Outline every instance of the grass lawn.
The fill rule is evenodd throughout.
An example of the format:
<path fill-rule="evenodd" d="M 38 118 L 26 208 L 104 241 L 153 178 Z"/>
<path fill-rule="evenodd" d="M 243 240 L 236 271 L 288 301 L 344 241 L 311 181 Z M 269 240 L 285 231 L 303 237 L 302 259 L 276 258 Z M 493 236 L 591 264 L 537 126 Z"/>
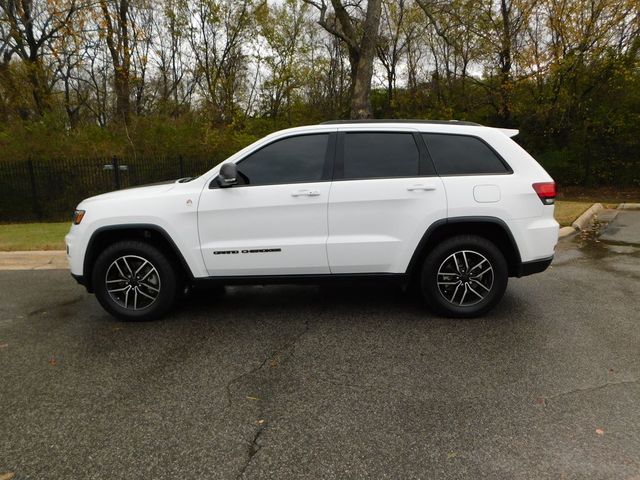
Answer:
<path fill-rule="evenodd" d="M 561 227 L 571 225 L 574 220 L 591 206 L 595 202 L 567 201 L 556 201 L 554 215 Z"/>
<path fill-rule="evenodd" d="M 64 236 L 68 233 L 70 226 L 70 222 L 63 222 L 59 223 L 38 223 L 16 224 L 8 224 L 0 225 L 0 251 L 46 250 L 64 250 Z"/>

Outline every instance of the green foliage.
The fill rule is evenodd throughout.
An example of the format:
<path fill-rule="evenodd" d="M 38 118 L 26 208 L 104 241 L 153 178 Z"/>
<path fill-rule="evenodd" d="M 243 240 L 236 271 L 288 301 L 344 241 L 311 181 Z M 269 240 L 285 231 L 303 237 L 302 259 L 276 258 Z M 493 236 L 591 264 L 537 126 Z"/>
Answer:
<path fill-rule="evenodd" d="M 36 20 L 41 41 L 31 38 L 23 24 L 32 19 L 12 17 L 12 10 L 0 1 L 0 25 L 10 24 L 12 29 L 0 28 L 0 163 L 17 161 L 94 160 L 117 156 L 129 159 L 191 159 L 212 165 L 264 135 L 279 129 L 349 116 L 351 87 L 350 51 L 344 38 L 323 31 L 320 6 L 336 3 L 301 0 L 162 0 L 158 2 L 129 2 L 131 27 L 129 97 L 132 112 L 126 125 L 118 107 L 115 76 L 118 69 L 108 51 L 106 20 L 98 2 L 34 1 L 46 15 Z M 640 39 L 637 28 L 637 0 L 566 1 L 530 0 L 432 2 L 424 0 L 384 0 L 374 88 L 370 98 L 375 118 L 458 119 L 521 130 L 517 140 L 531 153 L 564 185 L 640 185 Z M 364 5 L 344 2 L 349 14 L 358 19 Z M 335 25 L 335 12 L 328 6 L 324 25 Z M 353 27 L 361 33 L 361 19 Z"/>

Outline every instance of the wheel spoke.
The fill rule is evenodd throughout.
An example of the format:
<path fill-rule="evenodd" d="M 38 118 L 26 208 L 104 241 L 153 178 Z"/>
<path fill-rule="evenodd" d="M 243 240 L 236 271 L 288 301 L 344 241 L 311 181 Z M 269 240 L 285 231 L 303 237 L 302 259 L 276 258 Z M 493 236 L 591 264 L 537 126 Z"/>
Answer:
<path fill-rule="evenodd" d="M 159 289 L 155 287 L 148 284 L 149 283 L 144 283 L 140 282 L 140 285 L 145 287 L 146 288 L 156 292 L 159 292 Z"/>
<path fill-rule="evenodd" d="M 122 257 L 122 259 L 130 274 L 133 275 L 133 272 L 128 262 L 126 257 Z"/>
<path fill-rule="evenodd" d="M 467 284 L 465 284 L 463 294 L 460 303 L 461 307 L 462 306 L 466 297 L 468 289 L 468 288 Z"/>
<path fill-rule="evenodd" d="M 134 293 L 134 310 L 137 310 L 138 292 L 138 288 L 136 287 L 133 289 Z"/>
<path fill-rule="evenodd" d="M 457 272 L 458 273 L 460 273 L 460 269 L 456 255 L 457 255 L 457 252 L 453 254 L 453 258 Z"/>
<path fill-rule="evenodd" d="M 147 260 L 144 260 L 142 264 L 138 267 L 134 273 L 134 275 L 137 275 L 144 266 L 149 263 Z"/>
<path fill-rule="evenodd" d="M 110 293 L 115 293 L 127 290 L 127 289 L 131 288 L 130 285 L 126 285 L 126 286 L 122 288 L 110 289 L 106 290 Z"/>
<path fill-rule="evenodd" d="M 486 259 L 483 258 L 483 259 L 469 270 L 469 274 L 470 273 L 477 268 L 482 265 L 482 264 L 486 262 Z"/>
<path fill-rule="evenodd" d="M 447 282 L 449 281 L 442 282 L 444 281 L 438 281 L 438 284 L 441 285 L 455 285 L 460 283 L 460 281 L 453 281 Z"/>
<path fill-rule="evenodd" d="M 147 294 L 140 289 L 138 289 L 138 293 L 139 293 L 145 297 L 149 298 L 150 300 L 154 301 L 156 297 L 154 297 L 152 296 Z"/>
<path fill-rule="evenodd" d="M 107 284 L 112 283 L 118 283 L 127 282 L 128 280 L 123 278 L 121 279 L 107 280 L 106 282 Z"/>
<path fill-rule="evenodd" d="M 125 291 L 125 297 L 124 304 L 125 308 L 128 308 L 128 304 L 129 292 L 131 291 L 131 287 L 129 287 L 129 289 Z"/>
<path fill-rule="evenodd" d="M 480 286 L 486 290 L 488 292 L 491 290 L 479 281 L 474 279 L 473 279 L 470 281 Z"/>
<path fill-rule="evenodd" d="M 142 276 L 139 281 L 140 282 L 144 281 L 155 269 L 153 266 L 154 265 L 148 264 L 150 265 L 150 269 L 147 272 L 147 273 Z"/>
<path fill-rule="evenodd" d="M 493 269 L 492 268 L 490 265 L 488 268 L 484 270 L 480 273 L 472 277 L 473 279 L 477 279 L 479 278 L 487 272 Z"/>
<path fill-rule="evenodd" d="M 485 299 L 483 298 L 485 297 L 480 294 L 469 285 L 468 286 L 469 290 L 481 299 Z"/>
<path fill-rule="evenodd" d="M 118 263 L 118 261 L 121 259 L 117 259 L 114 263 L 121 277 L 121 278 L 126 279 L 127 277 L 123 272 Z"/>
<path fill-rule="evenodd" d="M 459 282 L 454 291 L 452 296 L 451 297 L 450 301 L 453 303 L 455 299 L 457 293 L 462 283 L 460 282 Z"/>
<path fill-rule="evenodd" d="M 464 260 L 465 266 L 465 268 L 468 272 L 469 270 L 469 266 L 465 251 L 462 251 L 462 255 Z"/>

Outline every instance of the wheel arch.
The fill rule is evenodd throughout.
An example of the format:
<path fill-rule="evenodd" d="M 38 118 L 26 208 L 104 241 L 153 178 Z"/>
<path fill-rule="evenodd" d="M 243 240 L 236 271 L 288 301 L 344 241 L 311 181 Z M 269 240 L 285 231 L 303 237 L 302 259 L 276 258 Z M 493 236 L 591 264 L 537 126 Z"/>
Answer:
<path fill-rule="evenodd" d="M 192 280 L 193 275 L 188 264 L 170 235 L 160 226 L 152 224 L 128 224 L 126 225 L 116 225 L 100 227 L 93 232 L 87 245 L 83 262 L 83 282 L 88 292 L 93 293 L 92 276 L 94 263 L 99 254 L 108 246 L 116 242 L 126 240 L 139 240 L 151 243 L 165 253 L 175 265 L 181 269 L 187 279 Z"/>
<path fill-rule="evenodd" d="M 509 276 L 522 276 L 522 261 L 517 244 L 507 224 L 498 217 L 455 217 L 437 221 L 432 224 L 423 235 L 414 252 L 407 268 L 407 275 L 412 278 L 420 269 L 420 265 L 430 250 L 441 241 L 454 236 L 468 234 L 477 235 L 493 242 L 504 255 L 508 266 Z"/>

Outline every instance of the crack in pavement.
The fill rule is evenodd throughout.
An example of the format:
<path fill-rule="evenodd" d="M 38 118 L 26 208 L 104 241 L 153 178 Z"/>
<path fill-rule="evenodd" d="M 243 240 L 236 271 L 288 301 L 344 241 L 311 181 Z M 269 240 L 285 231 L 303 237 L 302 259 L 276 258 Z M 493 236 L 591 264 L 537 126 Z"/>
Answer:
<path fill-rule="evenodd" d="M 241 479 L 243 477 L 246 470 L 248 468 L 256 454 L 259 452 L 262 447 L 258 442 L 259 439 L 265 429 L 267 425 L 265 421 L 256 431 L 252 440 L 248 446 L 248 457 L 245 462 L 237 476 L 237 479 Z"/>
<path fill-rule="evenodd" d="M 263 359 L 261 363 L 247 371 L 240 374 L 230 380 L 226 385 L 227 399 L 227 407 L 230 407 L 232 403 L 232 386 L 244 378 L 249 376 L 261 370 L 270 360 L 273 361 L 280 358 L 283 353 L 288 352 L 288 355 L 281 360 L 278 364 L 282 363 L 292 356 L 297 342 L 308 332 L 309 328 L 308 319 L 305 319 L 304 323 L 304 327 L 301 332 L 294 336 L 291 340 L 275 350 L 271 352 Z"/>
<path fill-rule="evenodd" d="M 542 397 L 546 400 L 554 400 L 561 397 L 581 393 L 586 393 L 602 389 L 607 387 L 621 385 L 626 385 L 635 384 L 639 382 L 639 380 L 635 380 L 624 381 L 614 382 L 606 382 L 606 383 L 594 386 L 582 388 L 579 388 L 545 397 Z"/>
<path fill-rule="evenodd" d="M 87 296 L 85 295 L 81 295 L 72 299 L 59 303 L 49 306 L 39 308 L 35 310 L 31 311 L 26 314 L 27 317 L 31 317 L 42 313 L 48 311 L 72 305 L 81 301 Z"/>
<path fill-rule="evenodd" d="M 226 386 L 227 398 L 227 408 L 231 408 L 232 404 L 232 386 L 244 378 L 249 376 L 259 371 L 270 361 L 274 362 L 278 360 L 277 364 L 281 364 L 291 357 L 298 342 L 309 330 L 309 326 L 308 319 L 305 318 L 302 331 L 297 334 L 289 341 L 266 356 L 259 365 L 235 377 L 228 382 Z M 238 479 L 242 478 L 246 470 L 249 466 L 255 456 L 263 446 L 257 442 L 267 427 L 267 422 L 262 418 L 248 447 L 246 460 L 237 477 Z M 262 408 L 260 408 L 260 417 L 265 417 L 262 414 Z M 286 356 L 282 357 L 285 353 L 289 353 Z"/>

